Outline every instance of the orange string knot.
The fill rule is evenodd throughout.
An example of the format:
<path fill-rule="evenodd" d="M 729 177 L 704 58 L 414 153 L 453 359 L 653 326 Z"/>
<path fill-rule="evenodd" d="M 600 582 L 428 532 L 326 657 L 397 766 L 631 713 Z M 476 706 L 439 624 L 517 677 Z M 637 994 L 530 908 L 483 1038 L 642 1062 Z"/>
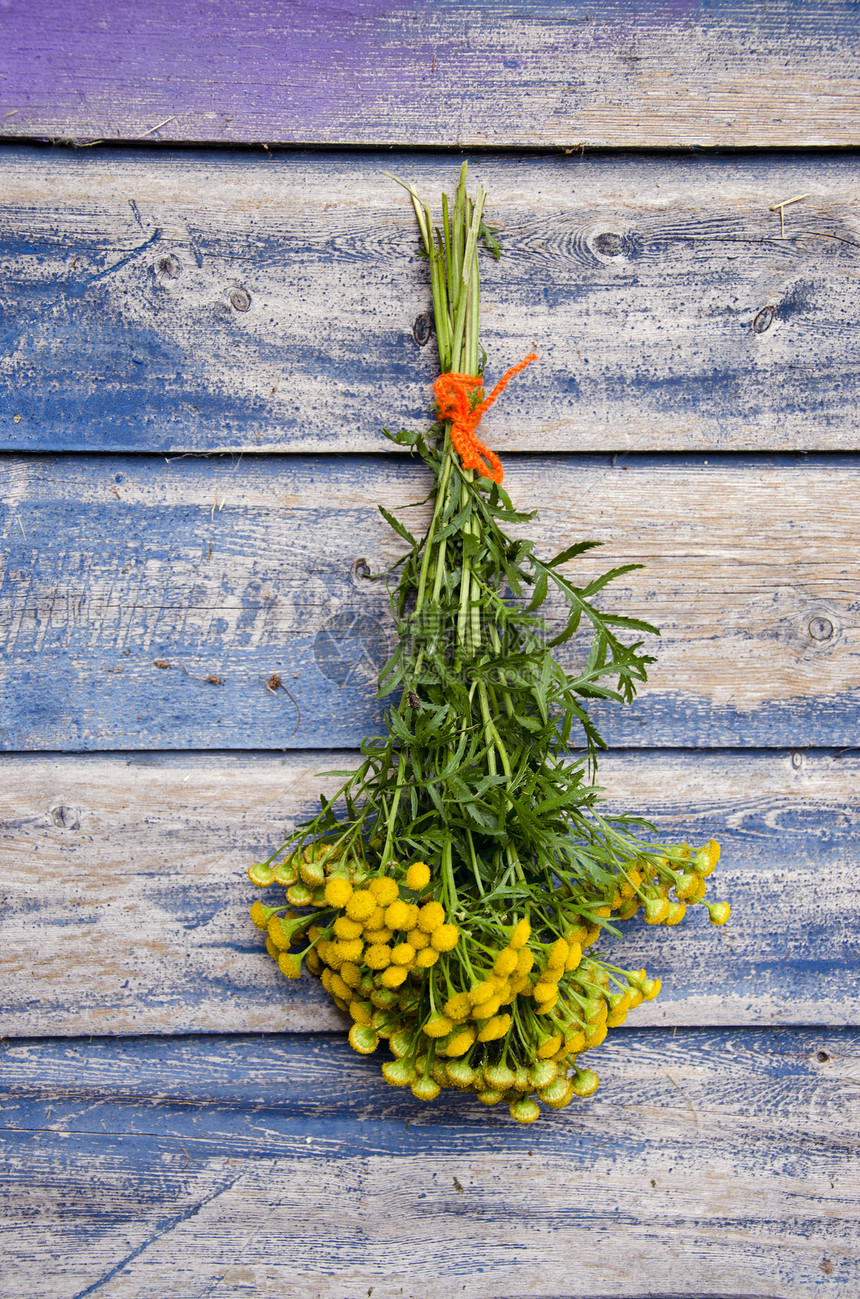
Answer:
<path fill-rule="evenodd" d="M 495 401 L 512 377 L 538 358 L 535 353 L 531 353 L 518 364 L 507 371 L 497 383 L 488 397 L 472 408 L 472 397 L 475 392 L 482 390 L 482 378 L 450 371 L 441 375 L 433 383 L 439 417 L 451 423 L 451 440 L 464 468 L 473 469 L 500 484 L 503 478 L 503 468 L 497 456 L 477 438 L 476 429 L 484 413 Z"/>

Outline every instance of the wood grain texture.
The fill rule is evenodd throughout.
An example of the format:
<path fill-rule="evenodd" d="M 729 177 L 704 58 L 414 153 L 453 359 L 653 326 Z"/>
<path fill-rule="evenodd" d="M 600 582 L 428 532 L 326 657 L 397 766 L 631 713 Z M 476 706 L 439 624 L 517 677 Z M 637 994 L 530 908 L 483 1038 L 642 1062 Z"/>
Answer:
<path fill-rule="evenodd" d="M 601 1049 L 601 1086 L 595 1096 L 524 1130 L 498 1110 L 448 1092 L 428 1106 L 378 1080 L 370 1063 L 334 1039 L 217 1039 L 5 1044 L 0 1060 L 3 1089 L 3 1293 L 11 1299 L 99 1293 L 117 1299 L 263 1294 L 348 1299 L 371 1291 L 388 1299 L 498 1299 L 503 1296 L 662 1299 L 814 1299 L 829 1293 L 854 1298 L 860 1278 L 860 1193 L 852 1116 L 860 1085 L 860 1041 L 855 1031 L 798 1030 L 630 1032 Z"/>
<path fill-rule="evenodd" d="M 351 765 L 354 754 L 312 755 L 5 756 L 0 763 L 2 822 L 0 877 L 5 882 L 0 955 L 0 1034 L 6 1036 L 257 1031 L 283 1032 L 343 1029 L 345 1023 L 314 979 L 285 982 L 266 955 L 247 910 L 256 893 L 245 878 L 248 864 L 269 854 L 296 820 L 312 813 L 320 792 L 333 793 L 337 782 L 316 773 Z M 733 913 L 728 926 L 715 931 L 697 909 L 676 929 L 655 929 L 633 920 L 605 951 L 630 968 L 644 966 L 663 979 L 662 995 L 630 1016 L 635 1025 L 859 1024 L 860 1010 L 853 973 L 858 957 L 856 928 L 860 761 L 856 753 L 651 753 L 608 754 L 600 769 L 610 808 L 650 817 L 668 840 L 719 838 L 724 852 L 711 896 L 729 898 Z"/>
<path fill-rule="evenodd" d="M 420 5 L 365 0 L 345 5 L 264 1 L 251 9 L 223 0 L 200 6 L 189 0 L 153 0 L 145 6 L 80 0 L 72 9 L 56 0 L 5 5 L 2 20 L 0 125 L 7 134 L 91 141 L 95 138 L 238 142 L 471 145 L 727 146 L 846 145 L 858 143 L 857 10 L 850 0 L 648 0 L 605 0 L 599 7 L 542 0 L 524 7 L 497 0 L 430 0 Z"/>
<path fill-rule="evenodd" d="M 4 666 L 0 743 L 5 750 L 355 747 L 381 724 L 374 683 L 391 641 L 386 585 L 359 577 L 361 559 L 379 573 L 399 558 L 404 545 L 378 514 L 377 501 L 395 510 L 426 495 L 429 476 L 422 466 L 383 457 L 198 459 L 174 458 L 9 457 L 0 533 L 6 551 L 0 598 Z M 860 697 L 860 605 L 855 563 L 860 535 L 860 468 L 855 458 L 723 460 L 535 458 L 508 457 L 506 484 L 519 507 L 539 506 L 541 517 L 525 527 L 546 556 L 585 535 L 608 543 L 571 570 L 581 581 L 624 561 L 644 564 L 605 596 L 604 607 L 644 617 L 662 630 L 650 681 L 634 706 L 605 705 L 593 710 L 611 744 L 640 746 L 853 745 Z M 577 639 L 563 650 L 568 667 L 583 661 L 585 646 Z M 271 673 L 279 672 L 290 693 L 266 689 Z M 416 529 L 426 514 L 415 508 L 406 513 Z"/>
<path fill-rule="evenodd" d="M 438 358 L 422 317 L 430 309 L 426 264 L 416 257 L 412 207 L 384 171 L 411 178 L 434 205 L 456 178 L 460 158 L 408 154 L 279 156 L 58 153 L 8 147 L 0 156 L 0 438 L 4 447 L 34 450 L 387 450 L 381 426 L 425 425 Z M 860 359 L 860 231 L 856 203 L 858 168 L 853 156 L 749 158 L 599 157 L 478 159 L 472 173 L 488 186 L 490 220 L 499 226 L 506 253 L 500 262 L 483 259 L 483 332 L 493 377 L 534 347 L 541 362 L 509 388 L 482 426 L 490 444 L 504 450 L 856 450 Z M 784 210 L 785 234 L 772 204 L 802 193 L 808 197 Z"/>

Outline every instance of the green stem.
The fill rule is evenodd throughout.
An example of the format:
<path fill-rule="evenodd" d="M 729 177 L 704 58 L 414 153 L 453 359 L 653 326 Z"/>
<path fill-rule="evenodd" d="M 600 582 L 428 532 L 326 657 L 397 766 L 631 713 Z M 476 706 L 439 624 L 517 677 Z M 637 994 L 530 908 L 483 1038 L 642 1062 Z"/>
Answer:
<path fill-rule="evenodd" d="M 476 886 L 481 897 L 485 897 L 485 891 L 482 882 L 475 849 L 473 835 L 471 830 L 469 828 L 466 832 L 473 874 Z"/>
<path fill-rule="evenodd" d="M 406 750 L 401 750 L 398 767 L 397 782 L 387 820 L 386 837 L 380 861 L 380 871 L 384 873 L 391 855 L 394 833 L 394 824 L 404 785 L 404 777 L 406 761 Z"/>
<path fill-rule="evenodd" d="M 450 447 L 450 422 L 445 427 L 445 444 L 444 461 L 438 489 L 436 494 L 433 513 L 425 542 L 425 550 L 423 558 L 416 597 L 415 615 L 419 614 L 424 604 L 428 573 L 434 553 L 434 536 L 440 514 L 444 506 L 453 460 L 453 451 Z"/>
<path fill-rule="evenodd" d="M 506 748 L 503 743 L 490 713 L 486 684 L 482 680 L 478 686 L 479 697 L 488 743 L 492 744 L 498 752 L 506 777 L 511 780 L 513 771 Z M 496 775 L 494 756 L 491 749 L 490 754 L 493 758 L 493 767 L 492 774 Z"/>
<path fill-rule="evenodd" d="M 461 353 L 465 330 L 467 305 L 470 300 L 470 289 L 473 275 L 477 274 L 477 241 L 486 194 L 481 186 L 477 193 L 463 253 L 461 277 L 453 333 L 452 356 L 452 364 L 456 364 Z M 477 329 L 477 320 L 473 327 Z"/>
<path fill-rule="evenodd" d="M 449 915 L 456 915 L 458 907 L 458 898 L 453 868 L 452 847 L 450 838 L 445 843 L 442 854 L 443 890 L 447 901 L 446 910 Z"/>

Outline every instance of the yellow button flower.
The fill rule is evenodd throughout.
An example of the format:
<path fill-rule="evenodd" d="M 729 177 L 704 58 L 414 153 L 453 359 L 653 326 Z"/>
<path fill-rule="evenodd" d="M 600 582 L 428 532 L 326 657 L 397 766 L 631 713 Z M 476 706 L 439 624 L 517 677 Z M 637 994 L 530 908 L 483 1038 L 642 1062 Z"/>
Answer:
<path fill-rule="evenodd" d="M 406 929 L 410 916 L 409 905 L 401 900 L 397 900 L 389 905 L 386 909 L 384 915 L 386 926 L 393 930 Z"/>
<path fill-rule="evenodd" d="M 387 927 L 377 929 L 364 928 L 364 940 L 370 944 L 384 943 L 389 943 L 394 935 L 394 931 Z"/>
<path fill-rule="evenodd" d="M 362 1054 L 370 1054 L 377 1048 L 380 1036 L 369 1027 L 359 1023 L 354 1023 L 349 1033 L 349 1042 L 355 1051 Z"/>
<path fill-rule="evenodd" d="M 516 970 L 518 976 L 523 977 L 528 975 L 534 965 L 534 955 L 529 949 L 525 948 L 519 951 Z"/>
<path fill-rule="evenodd" d="M 409 942 L 398 943 L 392 950 L 391 959 L 393 964 L 401 966 L 409 966 L 414 962 L 416 954 L 415 949 Z"/>
<path fill-rule="evenodd" d="M 335 935 L 340 939 L 346 940 L 350 940 L 358 938 L 362 935 L 363 928 L 360 922 L 352 919 L 345 915 L 337 917 L 333 926 Z"/>
<path fill-rule="evenodd" d="M 349 1013 L 355 1022 L 365 1026 L 370 1026 L 373 1013 L 372 1002 L 355 999 L 351 1000 L 349 1007 Z"/>
<path fill-rule="evenodd" d="M 517 953 L 513 948 L 509 946 L 501 951 L 497 957 L 493 967 L 493 973 L 501 978 L 506 979 L 517 969 L 518 960 Z"/>
<path fill-rule="evenodd" d="M 445 912 L 443 906 L 438 902 L 432 901 L 423 905 L 420 909 L 417 922 L 417 926 L 425 932 L 432 935 L 445 921 Z"/>
<path fill-rule="evenodd" d="M 291 979 L 299 978 L 301 974 L 301 965 L 297 958 L 285 952 L 281 952 L 278 958 L 278 965 L 282 974 Z"/>
<path fill-rule="evenodd" d="M 527 919 L 522 919 L 515 925 L 509 941 L 509 946 L 516 951 L 524 948 L 530 937 L 531 933 L 531 927 Z"/>
<path fill-rule="evenodd" d="M 456 1022 L 465 1020 L 469 1016 L 471 1009 L 471 1003 L 468 992 L 460 992 L 450 997 L 444 1006 L 445 1014 L 451 1019 Z"/>
<path fill-rule="evenodd" d="M 269 919 L 267 930 L 269 938 L 276 949 L 281 950 L 288 948 L 290 944 L 290 938 L 284 931 L 280 918 L 277 916 L 273 916 Z"/>
<path fill-rule="evenodd" d="M 375 943 L 368 947 L 364 954 L 364 962 L 371 970 L 384 970 L 391 962 L 391 949 L 387 944 Z"/>
<path fill-rule="evenodd" d="M 559 1032 L 545 1040 L 536 1052 L 537 1058 L 541 1060 L 552 1058 L 563 1044 L 563 1035 Z"/>
<path fill-rule="evenodd" d="M 423 1032 L 428 1036 L 434 1038 L 440 1038 L 446 1036 L 454 1027 L 454 1023 L 445 1015 L 437 1011 L 431 1015 L 423 1025 Z"/>
<path fill-rule="evenodd" d="M 354 963 L 359 961 L 362 955 L 365 946 L 359 938 L 346 941 L 338 941 L 333 944 L 334 951 L 332 954 L 339 958 L 341 962 L 349 962 Z"/>
<path fill-rule="evenodd" d="M 368 889 L 375 899 L 378 905 L 384 908 L 397 901 L 399 890 L 397 884 L 394 880 L 388 877 L 376 877 L 369 882 Z"/>
<path fill-rule="evenodd" d="M 330 992 L 347 1003 L 351 1001 L 354 995 L 352 990 L 345 982 L 339 973 L 335 973 L 332 977 L 330 987 Z"/>
<path fill-rule="evenodd" d="M 431 875 L 430 868 L 423 862 L 419 861 L 413 863 L 408 869 L 406 875 L 406 886 L 417 893 L 426 888 L 430 881 Z"/>
<path fill-rule="evenodd" d="M 344 962 L 341 966 L 339 973 L 341 978 L 349 987 L 354 989 L 358 987 L 362 977 L 361 971 L 358 965 L 350 962 Z"/>
<path fill-rule="evenodd" d="M 477 1037 L 479 1042 L 487 1042 L 500 1039 L 505 1036 L 511 1024 L 511 1017 L 508 1013 L 503 1015 L 496 1015 L 485 1022 L 478 1032 Z"/>
<path fill-rule="evenodd" d="M 566 961 L 571 949 L 568 944 L 564 939 L 560 938 L 552 945 L 547 958 L 547 969 L 554 971 L 564 971 Z"/>
<path fill-rule="evenodd" d="M 527 1125 L 535 1122 L 540 1115 L 540 1107 L 534 1100 L 528 1097 L 525 1097 L 512 1103 L 509 1108 L 511 1116 L 518 1122 L 522 1124 Z"/>
<path fill-rule="evenodd" d="M 345 908 L 347 916 L 356 921 L 363 922 L 369 919 L 376 909 L 376 901 L 371 892 L 363 889 L 353 893 L 346 904 Z"/>
<path fill-rule="evenodd" d="M 353 893 L 353 887 L 348 879 L 340 877 L 332 877 L 325 883 L 325 900 L 331 906 L 341 908 L 345 907 Z"/>
<path fill-rule="evenodd" d="M 472 1026 L 462 1028 L 451 1037 L 445 1049 L 445 1054 L 451 1058 L 458 1058 L 465 1054 L 473 1045 L 476 1039 L 476 1029 Z"/>
<path fill-rule="evenodd" d="M 487 1001 L 495 995 L 496 991 L 496 984 L 486 979 L 469 990 L 468 995 L 470 1003 L 473 1007 L 478 1006 Z"/>
<path fill-rule="evenodd" d="M 435 950 L 441 953 L 453 950 L 460 938 L 460 930 L 452 924 L 442 924 L 433 930 L 430 936 L 430 943 Z"/>
<path fill-rule="evenodd" d="M 253 922 L 258 929 L 262 930 L 266 930 L 268 923 L 268 918 L 267 910 L 259 900 L 255 900 L 250 909 L 250 915 Z"/>

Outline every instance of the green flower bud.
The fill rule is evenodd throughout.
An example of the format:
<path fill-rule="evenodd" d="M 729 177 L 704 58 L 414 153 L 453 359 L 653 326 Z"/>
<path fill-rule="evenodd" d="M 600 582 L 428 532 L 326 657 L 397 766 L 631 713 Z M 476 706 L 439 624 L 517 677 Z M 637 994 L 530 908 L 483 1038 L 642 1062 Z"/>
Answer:
<path fill-rule="evenodd" d="M 522 1124 L 530 1124 L 536 1121 L 540 1114 L 540 1107 L 535 1101 L 528 1097 L 524 1097 L 510 1105 L 510 1112 L 512 1117 L 518 1122 Z"/>
<path fill-rule="evenodd" d="M 412 1092 L 416 1099 L 423 1101 L 430 1101 L 438 1097 L 441 1089 L 438 1083 L 428 1076 L 423 1076 L 412 1082 L 411 1087 Z"/>
<path fill-rule="evenodd" d="M 394 1086 L 409 1086 L 415 1077 L 414 1063 L 407 1059 L 399 1059 L 387 1062 L 382 1067 L 382 1073 L 388 1083 Z"/>
<path fill-rule="evenodd" d="M 571 1083 L 571 1087 L 574 1094 L 582 1098 L 590 1097 L 596 1090 L 599 1084 L 598 1076 L 592 1070 L 585 1070 L 577 1069 Z"/>
<path fill-rule="evenodd" d="M 479 1101 L 488 1106 L 496 1105 L 504 1099 L 504 1092 L 500 1090 L 490 1088 L 486 1088 L 477 1094 Z"/>
<path fill-rule="evenodd" d="M 457 1088 L 465 1090 L 472 1087 L 476 1078 L 476 1071 L 463 1059 L 450 1060 L 446 1061 L 445 1070 L 450 1083 Z"/>
<path fill-rule="evenodd" d="M 273 881 L 274 872 L 273 868 L 265 864 L 255 863 L 248 869 L 248 877 L 252 883 L 261 888 L 267 888 Z"/>
<path fill-rule="evenodd" d="M 379 1036 L 371 1027 L 354 1022 L 348 1036 L 350 1044 L 357 1053 L 364 1054 L 370 1054 L 374 1052 L 379 1043 Z"/>
<path fill-rule="evenodd" d="M 558 1075 L 558 1066 L 553 1060 L 542 1060 L 534 1063 L 529 1070 L 527 1075 L 530 1086 L 536 1089 L 540 1089 L 548 1086 L 555 1081 Z"/>
<path fill-rule="evenodd" d="M 516 1080 L 516 1073 L 505 1065 L 501 1063 L 484 1067 L 484 1079 L 491 1089 L 505 1091 L 512 1087 Z"/>
<path fill-rule="evenodd" d="M 575 1094 L 572 1083 L 565 1077 L 559 1076 L 545 1088 L 540 1089 L 539 1094 L 540 1100 L 552 1108 L 561 1109 L 568 1105 Z"/>

